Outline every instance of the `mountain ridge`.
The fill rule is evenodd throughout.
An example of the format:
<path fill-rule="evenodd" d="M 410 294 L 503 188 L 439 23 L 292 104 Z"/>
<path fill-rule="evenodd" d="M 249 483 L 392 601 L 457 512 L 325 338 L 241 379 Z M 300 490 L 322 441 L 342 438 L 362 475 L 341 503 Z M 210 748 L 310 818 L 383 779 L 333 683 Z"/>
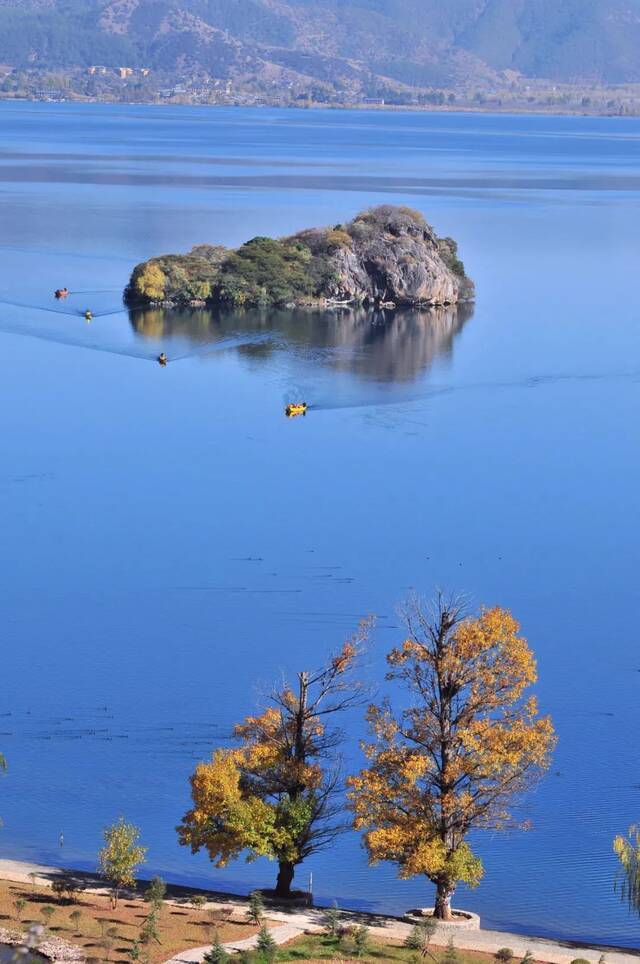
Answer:
<path fill-rule="evenodd" d="M 491 85 L 506 73 L 567 83 L 640 83 L 640 0 L 505 0 L 336 0 L 0 0 L 0 62 L 21 68 L 55 68 L 129 65 L 174 72 L 200 70 L 215 77 L 230 78 L 255 74 L 282 82 L 296 76 L 336 88 L 357 82 L 381 80 L 396 85 L 415 88 L 455 86 L 469 81 Z"/>

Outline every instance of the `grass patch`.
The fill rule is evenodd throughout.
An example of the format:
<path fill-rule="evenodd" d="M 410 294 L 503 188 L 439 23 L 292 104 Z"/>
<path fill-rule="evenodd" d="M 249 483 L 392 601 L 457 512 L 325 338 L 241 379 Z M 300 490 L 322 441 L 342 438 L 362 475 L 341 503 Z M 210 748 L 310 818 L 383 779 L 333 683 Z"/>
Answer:
<path fill-rule="evenodd" d="M 444 964 L 446 948 L 432 946 L 426 958 L 421 957 L 419 952 L 396 944 L 383 942 L 369 937 L 368 950 L 359 957 L 352 937 L 348 936 L 341 940 L 321 935 L 305 935 L 279 948 L 274 961 L 305 961 L 309 964 L 329 960 L 339 962 L 369 962 L 394 961 L 409 964 L 425 961 L 429 964 Z M 456 949 L 457 964 L 495 964 L 495 959 L 492 954 Z M 259 954 L 245 955 L 244 960 L 258 962 L 265 961 Z"/>

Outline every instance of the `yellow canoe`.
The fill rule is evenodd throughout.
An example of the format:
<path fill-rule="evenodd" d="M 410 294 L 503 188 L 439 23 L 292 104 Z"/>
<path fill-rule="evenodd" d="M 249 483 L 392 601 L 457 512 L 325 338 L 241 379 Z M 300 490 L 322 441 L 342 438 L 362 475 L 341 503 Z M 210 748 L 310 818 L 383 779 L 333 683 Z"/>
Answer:
<path fill-rule="evenodd" d="M 285 415 L 289 418 L 301 415 L 305 415 L 307 411 L 307 402 L 302 402 L 300 403 L 290 404 L 286 406 L 285 411 Z"/>

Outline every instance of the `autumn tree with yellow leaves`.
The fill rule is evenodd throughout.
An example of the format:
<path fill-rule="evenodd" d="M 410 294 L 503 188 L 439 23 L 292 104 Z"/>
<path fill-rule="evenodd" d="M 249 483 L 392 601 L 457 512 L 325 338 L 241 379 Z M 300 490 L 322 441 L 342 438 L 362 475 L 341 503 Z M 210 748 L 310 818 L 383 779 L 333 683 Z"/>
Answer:
<path fill-rule="evenodd" d="M 619 870 L 615 881 L 615 885 L 621 897 L 628 905 L 629 909 L 640 914 L 640 827 L 634 825 L 629 828 L 627 836 L 617 835 L 612 845 L 619 861 Z"/>
<path fill-rule="evenodd" d="M 467 838 L 472 829 L 500 829 L 516 825 L 509 812 L 511 801 L 530 787 L 547 767 L 555 740 L 550 717 L 539 715 L 536 700 L 525 692 L 537 679 L 536 661 L 512 614 L 503 608 L 482 609 L 476 617 L 468 615 L 461 600 L 440 597 L 428 608 L 416 597 L 409 601 L 404 612 L 409 637 L 389 654 L 387 679 L 399 682 L 409 697 L 408 705 L 396 712 L 390 701 L 367 709 L 372 741 L 362 746 L 369 764 L 351 780 L 349 796 L 357 828 L 364 830 L 364 841 L 372 864 L 381 860 L 396 862 L 403 879 L 423 874 L 436 885 L 435 918 L 451 920 L 451 900 L 459 881 L 475 887 L 483 875 L 482 861 L 472 851 Z"/>
<path fill-rule="evenodd" d="M 233 730 L 240 744 L 236 747 L 215 749 L 210 762 L 199 764 L 191 778 L 193 806 L 177 829 L 180 841 L 194 852 L 205 849 L 218 868 L 245 853 L 249 861 L 263 855 L 279 862 L 275 895 L 289 898 L 296 867 L 309 856 L 330 844 L 336 836 L 349 828 L 342 800 L 343 783 L 339 753 L 344 734 L 333 722 L 340 713 L 366 701 L 368 691 L 356 675 L 371 623 L 363 622 L 358 631 L 327 664 L 316 671 L 299 673 L 295 689 L 286 684 L 273 691 L 262 714 L 247 718 Z"/>

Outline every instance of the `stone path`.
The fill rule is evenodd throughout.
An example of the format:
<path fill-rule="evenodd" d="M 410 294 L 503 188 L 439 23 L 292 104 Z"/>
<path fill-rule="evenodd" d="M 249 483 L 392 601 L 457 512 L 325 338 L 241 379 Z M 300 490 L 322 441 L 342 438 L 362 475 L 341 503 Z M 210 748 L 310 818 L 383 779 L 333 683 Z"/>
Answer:
<path fill-rule="evenodd" d="M 200 964 L 206 952 L 210 949 L 210 945 L 189 949 L 173 957 L 165 964 Z M 294 924 L 284 924 L 278 927 L 270 928 L 270 933 L 277 944 L 284 944 L 303 934 L 304 930 Z M 231 953 L 254 949 L 257 945 L 258 935 L 232 942 L 228 942 L 223 945 L 226 950 Z"/>
<path fill-rule="evenodd" d="M 434 946 L 445 946 L 451 936 L 459 949 L 480 951 L 491 954 L 504 947 L 510 947 L 516 957 L 522 957 L 528 949 L 536 960 L 556 964 L 568 964 L 579 956 L 594 964 L 598 964 L 601 954 L 605 955 L 606 964 L 640 964 L 640 951 L 619 950 L 602 945 L 589 945 L 568 941 L 557 941 L 491 930 L 459 930 L 446 925 L 438 925 L 433 938 Z M 323 928 L 323 909 L 293 908 L 283 911 L 268 906 L 267 911 L 269 920 L 278 925 L 270 930 L 277 943 L 285 943 L 306 932 L 320 932 Z M 397 918 L 360 912 L 342 911 L 343 923 L 364 924 L 369 927 L 373 938 L 383 940 L 403 941 L 412 926 Z M 47 885 L 64 870 L 59 868 L 42 866 L 18 861 L 0 860 L 0 879 L 29 882 L 31 874 L 35 874 L 37 883 Z M 222 906 L 242 914 L 246 913 L 247 901 L 230 895 L 211 895 L 210 906 Z M 188 949 L 170 960 L 167 964 L 199 964 L 210 946 Z M 241 950 L 254 948 L 257 936 L 226 945 L 229 950 Z M 105 888 L 99 879 L 83 873 L 83 877 L 89 881 L 91 890 L 105 893 Z"/>

